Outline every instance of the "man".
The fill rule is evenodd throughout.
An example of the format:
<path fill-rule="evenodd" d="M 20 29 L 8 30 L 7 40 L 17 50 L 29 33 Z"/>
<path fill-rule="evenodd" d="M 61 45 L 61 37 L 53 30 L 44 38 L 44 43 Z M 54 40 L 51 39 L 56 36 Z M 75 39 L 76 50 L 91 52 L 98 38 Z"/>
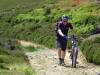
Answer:
<path fill-rule="evenodd" d="M 74 30 L 71 24 L 71 23 L 68 22 L 68 16 L 67 15 L 63 15 L 62 17 L 62 21 L 58 24 L 57 33 L 56 39 L 57 45 L 58 50 L 59 62 L 60 65 L 64 65 L 65 64 L 64 61 L 65 56 L 66 52 L 67 40 L 67 35 L 69 28 L 72 29 L 72 35 L 74 35 Z"/>

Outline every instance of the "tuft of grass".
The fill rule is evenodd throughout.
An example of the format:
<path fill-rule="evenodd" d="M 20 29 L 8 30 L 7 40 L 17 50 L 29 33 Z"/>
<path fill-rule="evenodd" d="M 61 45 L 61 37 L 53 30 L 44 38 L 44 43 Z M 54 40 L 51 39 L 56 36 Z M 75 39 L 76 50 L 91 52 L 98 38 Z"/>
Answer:
<path fill-rule="evenodd" d="M 21 64 L 19 64 L 9 65 L 10 70 L 15 71 L 20 71 L 24 73 L 26 75 L 37 75 L 37 73 L 36 73 L 34 68 L 33 68 L 29 65 L 25 63 Z"/>
<path fill-rule="evenodd" d="M 100 37 L 95 37 L 94 39 L 90 40 L 88 40 L 82 43 L 80 48 L 81 50 L 85 56 L 87 60 L 87 61 L 100 65 Z"/>
<path fill-rule="evenodd" d="M 23 51 L 27 51 L 31 52 L 38 51 L 38 48 L 36 48 L 33 46 L 26 46 L 28 47 L 23 47 Z"/>

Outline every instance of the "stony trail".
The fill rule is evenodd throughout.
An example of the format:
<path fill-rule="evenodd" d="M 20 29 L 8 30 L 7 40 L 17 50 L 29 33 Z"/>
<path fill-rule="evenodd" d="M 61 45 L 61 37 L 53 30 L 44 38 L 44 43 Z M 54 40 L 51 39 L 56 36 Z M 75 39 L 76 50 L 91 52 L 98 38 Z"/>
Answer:
<path fill-rule="evenodd" d="M 70 54 L 67 52 L 69 51 L 67 51 L 65 59 L 66 66 L 62 66 L 58 65 L 58 60 L 59 62 L 57 54 L 57 50 L 55 50 L 49 49 L 44 47 L 44 50 L 40 50 L 35 52 L 26 52 L 26 54 L 28 57 L 30 63 L 36 70 L 39 75 L 100 75 L 100 66 L 95 65 L 87 62 L 86 60 L 80 51 L 79 52 L 78 58 L 77 62 L 78 60 L 77 68 L 72 68 L 71 65 L 71 59 L 69 57 Z M 25 41 L 20 41 L 21 45 L 24 46 L 35 46 L 33 47 L 42 46 L 40 45 L 29 42 Z"/>

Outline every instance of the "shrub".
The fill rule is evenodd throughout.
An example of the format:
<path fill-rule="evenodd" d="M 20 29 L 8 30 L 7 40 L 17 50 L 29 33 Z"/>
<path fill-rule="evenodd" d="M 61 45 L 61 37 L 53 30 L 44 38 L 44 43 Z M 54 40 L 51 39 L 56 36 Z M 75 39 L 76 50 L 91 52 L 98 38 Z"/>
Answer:
<path fill-rule="evenodd" d="M 51 13 L 51 9 L 47 7 L 46 9 L 45 7 L 45 15 L 47 15 Z"/>
<path fill-rule="evenodd" d="M 81 50 L 85 56 L 87 60 L 88 61 L 93 63 L 98 64 L 100 65 L 100 37 L 96 37 L 92 40 L 88 40 L 82 43 L 80 49 L 81 47 Z"/>
<path fill-rule="evenodd" d="M 75 12 L 74 14 L 73 12 L 72 19 L 73 24 L 88 25 L 86 24 L 91 25 L 93 25 L 95 22 L 97 16 L 98 15 L 91 12 L 85 12 L 87 13 L 83 12 Z"/>

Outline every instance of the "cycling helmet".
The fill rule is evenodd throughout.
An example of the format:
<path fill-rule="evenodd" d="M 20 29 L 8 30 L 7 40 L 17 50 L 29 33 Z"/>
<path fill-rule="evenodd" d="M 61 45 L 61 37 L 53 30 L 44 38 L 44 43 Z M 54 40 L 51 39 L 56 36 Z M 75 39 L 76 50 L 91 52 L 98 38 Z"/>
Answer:
<path fill-rule="evenodd" d="M 67 20 L 68 18 L 68 16 L 67 15 L 63 15 L 62 18 L 62 20 Z"/>

